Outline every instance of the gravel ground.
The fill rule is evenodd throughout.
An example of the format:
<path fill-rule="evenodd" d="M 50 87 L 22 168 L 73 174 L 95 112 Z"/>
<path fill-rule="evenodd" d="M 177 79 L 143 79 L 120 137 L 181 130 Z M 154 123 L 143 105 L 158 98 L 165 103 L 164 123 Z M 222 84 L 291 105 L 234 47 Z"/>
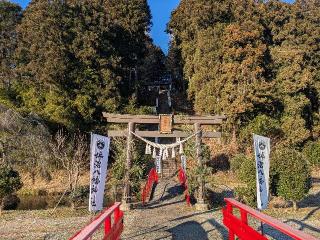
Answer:
<path fill-rule="evenodd" d="M 87 211 L 73 211 L 67 208 L 59 208 L 53 215 L 51 210 L 18 211 L 8 211 L 0 217 L 0 239 L 13 240 L 24 239 L 22 240 L 52 239 L 67 239 L 84 226 L 90 219 L 90 215 L 88 215 Z"/>
<path fill-rule="evenodd" d="M 204 212 L 198 212 L 193 208 L 187 206 L 181 189 L 174 179 L 169 179 L 165 180 L 161 180 L 157 187 L 152 201 L 146 207 L 139 207 L 129 212 L 125 212 L 124 223 L 125 225 L 122 239 L 130 240 L 151 239 L 149 240 L 168 239 L 182 240 L 215 239 L 228 239 L 228 231 L 223 227 L 221 209 L 216 209 Z M 73 210 L 66 208 L 60 208 L 54 213 L 50 210 L 20 211 L 6 211 L 0 218 L 0 240 L 33 239 L 67 239 L 89 222 L 91 217 L 85 209 L 79 210 Z M 307 207 L 303 206 L 298 212 L 294 212 L 290 209 L 270 209 L 266 213 L 275 217 L 297 229 L 305 231 L 320 239 L 320 203 L 319 205 L 320 186 L 318 185 L 313 191 L 308 199 L 302 203 L 312 207 Z M 286 240 L 291 238 L 282 235 L 267 226 L 263 227 L 269 239 L 275 239 Z M 252 225 L 258 229 L 260 227 L 259 223 L 250 221 Z M 98 239 L 97 235 L 94 239 Z"/>

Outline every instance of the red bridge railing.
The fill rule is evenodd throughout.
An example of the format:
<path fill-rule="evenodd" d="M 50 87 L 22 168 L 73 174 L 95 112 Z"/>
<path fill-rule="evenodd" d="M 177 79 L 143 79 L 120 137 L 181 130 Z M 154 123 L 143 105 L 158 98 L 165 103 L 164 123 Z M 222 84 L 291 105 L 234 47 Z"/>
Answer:
<path fill-rule="evenodd" d="M 286 224 L 285 224 L 278 220 L 266 215 L 243 204 L 233 199 L 227 198 L 225 200 L 227 205 L 223 210 L 223 222 L 225 226 L 229 229 L 229 240 L 234 240 L 236 236 L 243 240 L 265 240 L 269 239 L 257 231 L 248 224 L 248 215 L 268 225 L 290 237 L 296 240 L 316 240 L 316 238 L 301 231 L 295 229 Z M 234 215 L 233 214 L 233 209 L 236 208 L 240 210 L 240 218 Z"/>
<path fill-rule="evenodd" d="M 190 196 L 188 190 L 187 180 L 187 176 L 184 170 L 180 167 L 178 174 L 178 176 L 180 183 L 185 189 L 185 197 L 188 205 L 190 205 Z"/>
<path fill-rule="evenodd" d="M 123 230 L 123 213 L 120 209 L 120 207 L 121 203 L 115 203 L 114 205 L 109 208 L 105 210 L 100 214 L 85 227 L 74 235 L 68 240 L 82 240 L 91 239 L 91 236 L 100 229 L 101 225 L 105 224 L 104 225 L 104 230 L 103 239 L 106 240 L 116 240 L 120 239 L 121 234 Z"/>
<path fill-rule="evenodd" d="M 150 195 L 150 192 L 152 188 L 154 183 L 158 183 L 158 175 L 155 169 L 156 168 L 152 168 L 149 173 L 148 175 L 148 179 L 144 188 L 143 187 L 142 196 L 142 202 L 144 206 L 145 204 L 147 199 Z"/>

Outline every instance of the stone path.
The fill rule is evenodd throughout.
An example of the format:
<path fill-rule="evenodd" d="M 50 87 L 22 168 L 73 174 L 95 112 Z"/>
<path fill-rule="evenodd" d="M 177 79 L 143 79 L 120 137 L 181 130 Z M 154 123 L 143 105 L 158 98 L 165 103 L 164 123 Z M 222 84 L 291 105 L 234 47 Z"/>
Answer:
<path fill-rule="evenodd" d="M 130 211 L 129 214 L 125 214 L 124 225 L 125 223 L 124 232 L 121 239 L 144 239 L 153 240 L 160 239 L 182 239 L 186 240 L 199 239 L 227 239 L 227 232 L 222 224 L 221 213 L 216 216 L 218 211 L 197 212 L 192 208 L 187 206 L 183 194 L 183 190 L 176 181 L 174 177 L 170 179 L 161 180 L 156 188 L 153 200 L 146 206 Z"/>
<path fill-rule="evenodd" d="M 161 179 L 156 188 L 153 199 L 147 206 L 132 210 L 125 215 L 124 221 L 125 227 L 122 235 L 122 239 L 143 240 L 141 239 L 156 240 L 164 239 L 185 240 L 228 239 L 228 230 L 223 226 L 221 209 L 216 209 L 203 212 L 198 212 L 193 208 L 187 206 L 183 194 L 183 190 L 179 185 L 175 177 L 173 178 Z M 305 231 L 317 237 L 320 237 L 320 228 L 319 230 L 320 221 L 317 220 L 305 219 L 301 222 L 298 218 L 293 221 L 289 215 L 285 214 L 278 219 L 297 229 Z M 268 239 L 289 240 L 290 238 L 271 228 L 265 225 L 264 232 L 268 235 Z M 260 222 L 250 220 L 250 225 L 260 230 Z M 318 211 L 318 207 L 311 212 Z"/>

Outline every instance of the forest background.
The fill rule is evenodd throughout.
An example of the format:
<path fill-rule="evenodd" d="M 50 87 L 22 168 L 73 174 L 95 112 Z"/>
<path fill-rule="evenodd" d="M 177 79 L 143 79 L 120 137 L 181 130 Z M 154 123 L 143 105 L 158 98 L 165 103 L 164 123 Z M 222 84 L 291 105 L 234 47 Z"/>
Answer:
<path fill-rule="evenodd" d="M 151 16 L 150 9 L 146 0 L 119 1 L 109 0 L 77 1 L 33 0 L 24 11 L 19 5 L 0 0 L 0 127 L 0 159 L 2 166 L 14 167 L 26 178 L 30 178 L 35 185 L 39 178 L 49 182 L 64 173 L 68 180 L 68 187 L 72 193 L 78 187 L 80 178 L 88 169 L 88 132 L 104 133 L 107 128 L 102 116 L 103 111 L 113 113 L 152 113 L 152 104 L 148 104 L 147 95 L 142 86 L 168 72 L 172 75 L 179 103 L 190 103 L 177 105 L 174 111 L 178 114 L 188 113 L 197 114 L 224 114 L 228 118 L 223 128 L 224 138 L 221 144 L 209 144 L 208 164 L 212 173 L 222 169 L 219 164 L 213 163 L 225 155 L 226 168 L 241 156 L 252 164 L 252 133 L 270 136 L 277 156 L 287 157 L 289 152 L 304 159 L 297 162 L 301 169 L 290 163 L 280 169 L 289 168 L 292 173 L 307 172 L 320 165 L 320 108 L 319 104 L 320 76 L 320 0 L 305 1 L 299 0 L 292 4 L 279 1 L 182 0 L 172 15 L 166 31 L 172 36 L 167 57 L 150 39 Z M 116 140 L 112 149 L 110 177 L 115 184 L 121 184 L 124 170 L 123 140 Z M 139 190 L 139 181 L 145 177 L 149 164 L 137 145 L 133 170 L 134 182 Z M 307 180 L 298 180 L 307 189 Z M 289 198 L 298 201 L 301 195 Z M 306 174 L 302 179 L 308 179 L 310 174 Z M 239 193 L 249 194 L 243 189 Z"/>

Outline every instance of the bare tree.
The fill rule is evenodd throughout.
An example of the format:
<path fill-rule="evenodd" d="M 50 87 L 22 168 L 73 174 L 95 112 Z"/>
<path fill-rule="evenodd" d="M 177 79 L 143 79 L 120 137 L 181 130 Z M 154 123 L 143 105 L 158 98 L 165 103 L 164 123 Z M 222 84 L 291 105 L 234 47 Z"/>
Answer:
<path fill-rule="evenodd" d="M 68 185 L 70 190 L 73 191 L 77 188 L 81 172 L 84 170 L 88 161 L 88 147 L 86 139 L 84 135 L 79 133 L 76 133 L 71 136 L 64 134 L 61 130 L 54 136 L 54 141 L 50 144 L 52 152 L 57 161 L 61 164 L 62 168 L 66 170 L 68 175 Z"/>
<path fill-rule="evenodd" d="M 5 165 L 11 166 L 18 165 L 23 166 L 29 173 L 34 184 L 38 173 L 39 173 L 48 180 L 51 177 L 49 172 L 50 162 L 50 158 L 49 143 L 51 140 L 50 132 L 38 116 L 31 114 L 25 117 L 15 111 L 10 109 L 2 108 L 0 111 L 0 161 Z"/>

